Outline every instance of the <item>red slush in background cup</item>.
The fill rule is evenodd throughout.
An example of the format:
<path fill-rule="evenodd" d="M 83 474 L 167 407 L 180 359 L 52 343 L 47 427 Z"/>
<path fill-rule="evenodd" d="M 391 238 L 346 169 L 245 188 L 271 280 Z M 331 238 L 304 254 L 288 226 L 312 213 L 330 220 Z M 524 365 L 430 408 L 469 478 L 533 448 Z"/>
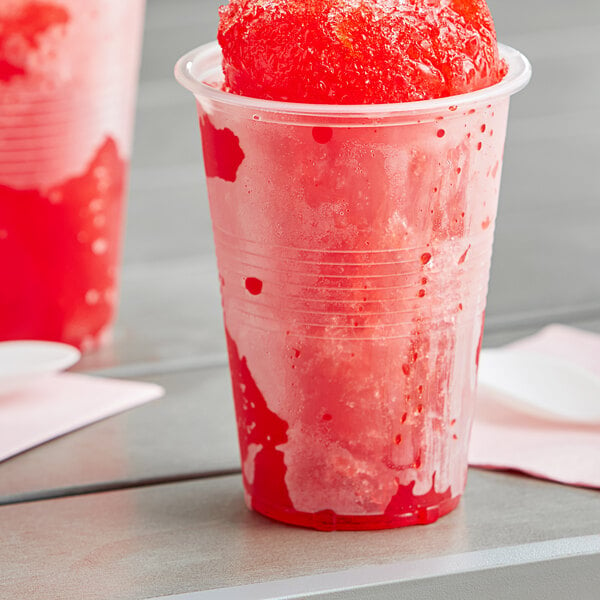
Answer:
<path fill-rule="evenodd" d="M 211 43 L 183 56 L 176 68 L 177 79 L 195 95 L 198 106 L 240 444 L 246 503 L 262 514 L 292 524 L 322 529 L 376 529 L 431 522 L 455 508 L 466 485 L 468 444 L 474 408 L 478 356 L 481 344 L 494 228 L 510 95 L 524 87 L 530 76 L 529 62 L 515 50 L 500 47 L 509 73 L 495 85 L 467 94 L 417 102 L 352 106 L 269 101 L 222 91 L 221 51 Z"/>
<path fill-rule="evenodd" d="M 5 0 L 0 6 L 0 282 L 0 340 L 37 339 L 66 342 L 89 350 L 109 334 L 116 306 L 122 230 L 145 0 Z"/>

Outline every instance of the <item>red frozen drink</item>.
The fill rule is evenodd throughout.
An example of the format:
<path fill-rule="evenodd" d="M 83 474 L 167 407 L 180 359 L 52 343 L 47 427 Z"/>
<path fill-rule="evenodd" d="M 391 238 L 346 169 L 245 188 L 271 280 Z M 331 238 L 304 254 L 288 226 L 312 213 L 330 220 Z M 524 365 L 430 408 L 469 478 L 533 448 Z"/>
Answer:
<path fill-rule="evenodd" d="M 108 332 L 115 313 L 121 245 L 122 221 L 130 149 L 144 0 L 55 0 L 49 1 L 5 0 L 0 7 L 0 282 L 0 340 L 32 338 L 59 341 L 86 348 L 95 346 Z"/>
<path fill-rule="evenodd" d="M 478 22 L 489 26 L 492 20 L 444 13 L 449 4 L 371 2 L 382 13 L 378 22 L 369 12 L 340 12 L 330 32 L 325 26 L 307 36 L 296 70 L 260 76 L 260 67 L 281 69 L 285 51 L 282 42 L 279 65 L 260 56 L 265 50 L 254 38 L 271 15 L 252 3 L 232 2 L 223 11 L 220 41 L 224 49 L 224 83 L 219 48 L 211 44 L 186 55 L 177 66 L 177 76 L 197 97 L 238 425 L 244 485 L 249 506 L 280 521 L 321 529 L 378 529 L 433 521 L 456 507 L 466 483 L 468 449 L 510 94 L 527 84 L 530 66 L 519 52 L 503 47 L 499 57 L 494 34 L 493 51 L 483 43 L 469 62 L 467 54 L 458 56 L 440 80 L 430 55 L 410 59 L 429 67 L 420 71 L 404 64 L 410 45 L 395 58 L 379 43 L 370 55 L 359 41 L 349 46 L 365 59 L 359 66 L 341 63 L 346 41 L 356 39 L 365 19 L 382 36 L 396 35 L 396 47 L 418 34 L 425 18 L 473 35 Z M 318 40 L 324 28 L 326 37 L 343 30 L 345 40 L 329 48 Z M 241 24 L 249 48 L 227 37 Z M 419 48 L 437 44 L 433 31 L 419 40 Z M 415 6 L 415 10 L 399 16 L 391 5 Z M 318 1 L 294 16 L 309 19 Z M 370 86 L 363 79 L 374 77 L 379 63 L 382 79 Z M 466 75 L 457 65 L 479 65 L 473 75 Z M 277 11 L 279 32 L 285 30 L 287 18 Z M 321 2 L 330 12 L 344 2 Z M 391 65 L 395 59 L 400 73 L 394 78 Z M 328 82 L 326 87 L 310 87 L 312 81 Z M 329 66 L 335 62 L 339 75 L 332 77 Z M 366 103 L 358 104 L 361 85 Z M 417 34 L 406 23 L 417 23 Z"/>

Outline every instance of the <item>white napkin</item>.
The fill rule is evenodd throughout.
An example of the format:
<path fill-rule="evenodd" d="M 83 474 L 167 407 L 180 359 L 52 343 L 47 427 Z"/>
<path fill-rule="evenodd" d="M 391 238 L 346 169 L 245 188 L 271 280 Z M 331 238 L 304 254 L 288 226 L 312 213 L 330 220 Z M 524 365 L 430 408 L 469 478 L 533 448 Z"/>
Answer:
<path fill-rule="evenodd" d="M 494 469 L 514 469 L 533 476 L 568 484 L 596 488 L 600 488 L 600 425 L 589 425 L 557 422 L 529 415 L 499 403 L 484 394 L 479 394 L 469 453 L 469 463 L 473 466 Z M 561 358 L 600 376 L 600 336 L 595 334 L 560 325 L 551 325 L 532 336 L 519 341 L 507 347 Z"/>
<path fill-rule="evenodd" d="M 0 395 L 0 461 L 81 427 L 158 398 L 164 394 L 164 390 L 159 386 L 154 384 L 108 379 L 83 375 L 65 373 L 35 379 L 32 383 L 4 395 Z"/>

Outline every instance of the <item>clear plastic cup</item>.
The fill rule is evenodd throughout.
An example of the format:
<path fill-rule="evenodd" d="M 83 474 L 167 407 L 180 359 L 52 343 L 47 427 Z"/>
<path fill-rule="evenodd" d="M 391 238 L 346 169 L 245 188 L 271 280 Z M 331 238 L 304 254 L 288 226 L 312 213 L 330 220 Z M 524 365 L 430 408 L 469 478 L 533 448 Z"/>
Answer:
<path fill-rule="evenodd" d="M 0 5 L 0 282 L 0 339 L 41 339 L 65 342 L 84 348 L 91 348 L 108 335 L 115 311 L 121 249 L 122 230 L 145 0 L 52 0 L 34 3 L 28 0 L 7 0 Z"/>
<path fill-rule="evenodd" d="M 262 514 L 289 523 L 321 529 L 374 529 L 432 522 L 457 506 L 467 478 L 467 452 L 474 407 L 478 357 L 481 343 L 495 219 L 510 95 L 527 85 L 531 67 L 519 52 L 500 46 L 510 72 L 500 84 L 473 93 L 436 100 L 402 104 L 349 106 L 298 104 L 257 100 L 220 91 L 220 52 L 214 43 L 188 53 L 177 63 L 176 76 L 195 95 L 198 106 L 240 444 L 243 480 L 248 505 Z"/>

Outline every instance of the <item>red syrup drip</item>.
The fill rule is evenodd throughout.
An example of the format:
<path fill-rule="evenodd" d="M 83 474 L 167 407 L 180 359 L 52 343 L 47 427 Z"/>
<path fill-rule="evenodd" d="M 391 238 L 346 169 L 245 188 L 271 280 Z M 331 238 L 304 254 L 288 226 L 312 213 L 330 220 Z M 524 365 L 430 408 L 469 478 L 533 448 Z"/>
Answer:
<path fill-rule="evenodd" d="M 312 130 L 312 134 L 313 138 L 317 143 L 322 144 L 326 144 L 332 139 L 333 135 L 333 129 L 329 127 L 314 127 Z"/>
<path fill-rule="evenodd" d="M 263 396 L 249 371 L 246 358 L 239 355 L 237 346 L 226 329 L 227 344 L 238 428 L 242 465 L 246 462 L 248 455 L 248 448 L 251 443 L 262 446 L 254 458 L 254 475 L 252 483 L 244 476 L 244 485 L 252 500 L 252 507 L 261 512 L 266 512 L 260 508 L 266 503 L 282 509 L 294 511 L 285 482 L 286 467 L 284 461 L 284 454 L 275 447 L 287 442 L 288 424 L 269 409 Z"/>
<path fill-rule="evenodd" d="M 468 247 L 465 251 L 461 256 L 458 261 L 458 263 L 459 265 L 464 263 L 467 257 L 467 255 L 471 247 L 470 243 Z"/>
<path fill-rule="evenodd" d="M 483 339 L 485 322 L 485 310 L 482 315 L 480 334 L 476 353 L 476 367 L 478 368 Z"/>
<path fill-rule="evenodd" d="M 31 51 L 39 48 L 39 37 L 52 27 L 66 24 L 69 20 L 69 14 L 64 7 L 46 2 L 30 2 L 24 6 L 13 16 L 6 16 L 2 18 L 2 27 L 0 27 L 0 82 L 9 82 L 16 77 L 27 75 L 25 56 L 17 58 L 7 53 L 7 48 L 15 38 L 20 38 Z"/>
<path fill-rule="evenodd" d="M 106 138 L 82 174 L 58 184 L 47 190 L 31 189 L 17 189 L 0 185 L 0 277 L 3 286 L 0 296 L 0 340 L 21 339 L 38 339 L 64 342 L 80 346 L 86 337 L 95 338 L 112 319 L 120 248 L 123 198 L 126 182 L 127 162 L 120 157 L 116 143 L 112 138 Z"/>
<path fill-rule="evenodd" d="M 205 114 L 200 119 L 200 127 L 201 133 L 205 168 L 207 177 L 217 177 L 228 182 L 235 182 L 237 177 L 237 172 L 245 157 L 245 155 L 240 146 L 239 139 L 229 128 L 217 129 Z"/>
<path fill-rule="evenodd" d="M 243 471 L 244 486 L 251 499 L 251 508 L 266 516 L 290 524 L 324 531 L 341 530 L 372 530 L 429 523 L 453 510 L 458 504 L 460 497 L 451 497 L 450 489 L 441 494 L 435 492 L 435 474 L 431 490 L 426 495 L 418 496 L 413 495 L 414 482 L 406 486 L 400 486 L 382 515 L 340 515 L 331 510 L 325 510 L 314 513 L 301 512 L 294 509 L 285 483 L 286 467 L 284 461 L 284 454 L 276 447 L 287 442 L 288 424 L 268 408 L 265 400 L 250 372 L 245 357 L 241 357 L 236 344 L 226 329 L 226 334 L 238 428 L 242 463 L 246 462 L 250 443 L 261 447 L 254 459 L 254 476 L 251 483 Z M 331 420 L 331 415 L 324 413 L 323 420 Z"/>
<path fill-rule="evenodd" d="M 408 513 L 412 513 L 415 519 L 415 524 L 427 524 L 435 521 L 441 516 L 440 511 L 444 509 L 453 500 L 450 486 L 444 493 L 439 493 L 435 491 L 435 479 L 436 475 L 434 472 L 432 480 L 432 487 L 425 495 L 414 495 L 414 481 L 406 485 L 398 485 L 398 491 L 392 498 L 385 511 L 385 516 L 392 520 Z"/>

